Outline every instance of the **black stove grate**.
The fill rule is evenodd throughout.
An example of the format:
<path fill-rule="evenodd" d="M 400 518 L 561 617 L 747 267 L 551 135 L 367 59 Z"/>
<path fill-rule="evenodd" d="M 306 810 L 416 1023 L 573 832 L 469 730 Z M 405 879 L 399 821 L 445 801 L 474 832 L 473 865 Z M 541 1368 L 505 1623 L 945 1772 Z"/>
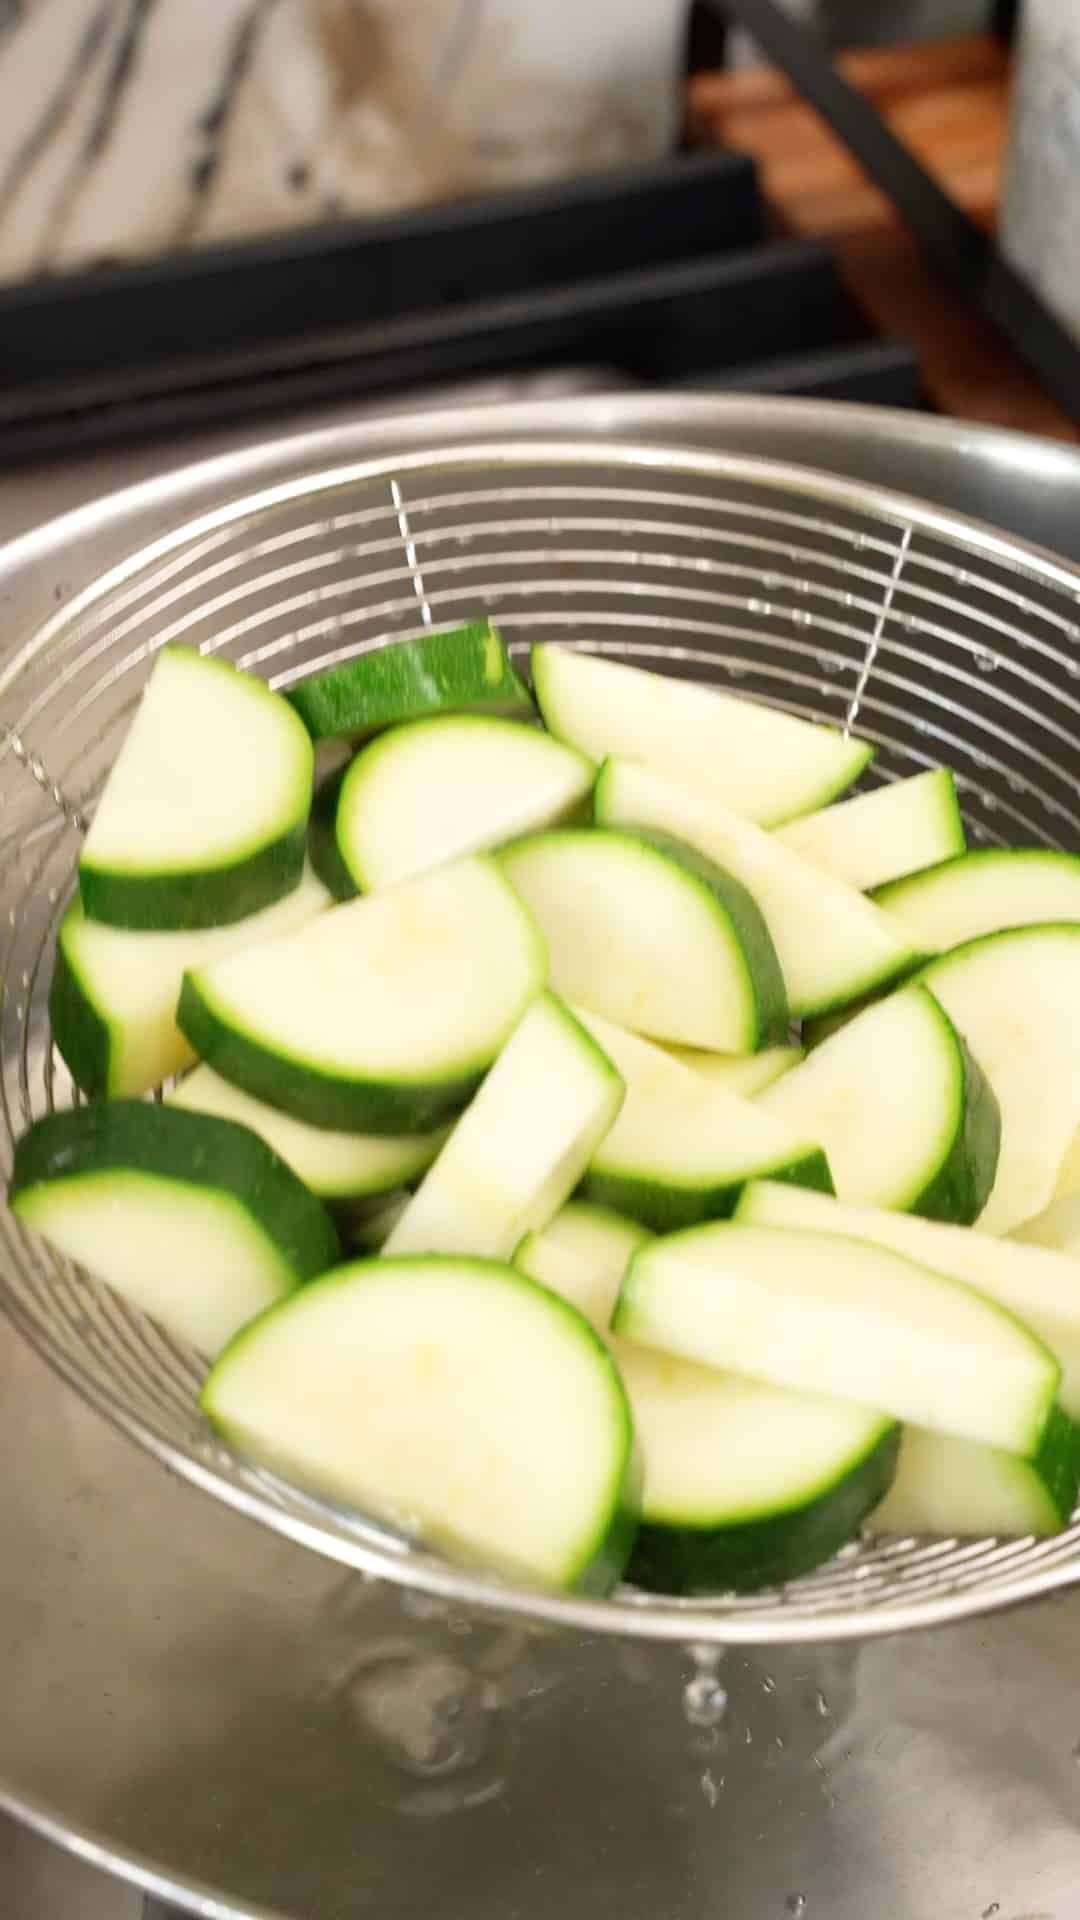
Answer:
<path fill-rule="evenodd" d="M 826 246 L 768 239 L 754 164 L 745 156 L 721 152 L 677 155 L 660 166 L 316 229 L 132 266 L 40 280 L 0 290 L 0 465 L 272 414 L 298 405 L 388 396 L 405 387 L 472 375 L 600 363 L 625 380 L 659 386 L 709 386 L 923 404 L 917 355 L 907 344 L 876 340 L 847 294 Z"/>

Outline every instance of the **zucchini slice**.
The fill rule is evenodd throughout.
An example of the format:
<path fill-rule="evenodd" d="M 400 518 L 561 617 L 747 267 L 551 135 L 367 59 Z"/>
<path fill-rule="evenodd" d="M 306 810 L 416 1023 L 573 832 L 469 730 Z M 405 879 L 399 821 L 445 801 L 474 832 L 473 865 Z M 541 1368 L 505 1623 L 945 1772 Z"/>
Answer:
<path fill-rule="evenodd" d="M 1043 1210 L 1054 1195 L 1063 1161 L 1080 1126 L 1080 923 L 1076 924 L 1011 929 L 972 941 L 930 964 L 919 976 L 945 1010 L 979 1062 L 1001 1108 L 1001 1141 L 997 1177 L 978 1224 L 986 1232 L 1004 1233 Z"/>
<path fill-rule="evenodd" d="M 644 1468 L 640 1526 L 628 1578 L 650 1589 L 687 1594 L 754 1588 L 796 1577 L 828 1558 L 850 1537 L 890 1484 L 900 1430 L 887 1418 L 837 1400 L 769 1387 L 613 1338 L 610 1344 L 629 1397 Z M 600 1332 L 606 1330 L 627 1262 L 647 1235 L 612 1213 L 571 1203 L 545 1232 L 529 1235 L 515 1254 L 516 1265 L 578 1308 Z"/>
<path fill-rule="evenodd" d="M 524 1233 L 547 1224 L 573 1190 L 624 1101 L 623 1081 L 595 1041 L 554 995 L 546 992 L 527 1011 L 385 1243 L 387 1255 L 440 1252 L 509 1259 Z"/>
<path fill-rule="evenodd" d="M 548 946 L 552 984 L 559 993 L 608 1019 L 663 1040 L 740 1053 L 755 1051 L 787 1024 L 787 1010 L 780 970 L 764 921 L 744 888 L 706 859 L 663 834 L 567 829 L 529 837 L 510 846 L 500 856 L 501 867 L 536 919 Z"/>
<path fill-rule="evenodd" d="M 579 1017 L 623 1077 L 627 1097 L 613 1126 L 594 1153 L 582 1186 L 583 1196 L 631 1217 L 659 1233 L 730 1214 L 745 1181 L 770 1175 L 832 1189 L 827 1162 L 822 1150 L 739 1096 L 711 1086 L 708 1081 L 640 1037 L 580 1009 Z"/>
<path fill-rule="evenodd" d="M 1053 1535 L 1068 1526 L 1076 1500 L 1080 1467 L 1080 1434 L 1072 1420 L 1058 1407 L 1048 1422 L 1039 1452 L 1031 1459 L 963 1439 L 911 1426 L 904 1431 L 895 1479 L 882 1504 L 867 1518 L 867 1530 L 874 1534 L 923 1533 L 966 1536 Z"/>
<path fill-rule="evenodd" d="M 704 1077 L 716 1088 L 750 1099 L 774 1084 L 805 1058 L 804 1048 L 793 1045 L 775 1045 L 752 1055 L 736 1055 L 712 1052 L 668 1043 L 664 1049 L 676 1060 Z"/>
<path fill-rule="evenodd" d="M 546 1586 L 607 1591 L 624 1571 L 636 1525 L 639 1475 L 629 1408 L 618 1374 L 603 1344 L 578 1313 L 509 1266 L 463 1257 L 429 1256 L 359 1261 L 339 1268 L 243 1330 L 222 1355 L 205 1383 L 201 1402 L 210 1421 L 229 1444 L 318 1492 L 408 1527 L 448 1551 Z"/>
<path fill-rule="evenodd" d="M 414 1133 L 435 1127 L 464 1106 L 525 1010 L 544 985 L 545 953 L 533 922 L 492 858 L 477 855 L 435 870 L 386 893 L 337 906 L 298 932 L 185 975 L 177 1021 L 195 1051 L 222 1076 L 260 1099 L 319 1127 L 367 1132 Z"/>
<path fill-rule="evenodd" d="M 869 890 L 963 854 L 966 843 L 952 771 L 941 767 L 901 780 L 794 820 L 780 829 L 777 837 L 791 850 L 859 890 Z"/>
<path fill-rule="evenodd" d="M 965 853 L 940 865 L 876 890 L 875 901 L 896 924 L 898 932 L 928 953 L 940 953 L 990 933 L 1021 926 L 1080 920 L 1080 856 L 1043 849 L 985 849 Z"/>
<path fill-rule="evenodd" d="M 1060 1380 L 1060 1368 L 1047 1348 L 1019 1320 L 973 1289 L 883 1247 L 836 1234 L 715 1223 L 649 1243 L 633 1257 L 612 1320 L 614 1333 L 710 1367 L 731 1368 L 774 1385 L 835 1396 L 892 1416 L 1031 1457 L 1039 1451 Z"/>
<path fill-rule="evenodd" d="M 334 1264 L 339 1252 L 335 1230 L 323 1206 L 275 1153 L 247 1129 L 228 1120 L 137 1101 L 118 1100 L 46 1116 L 21 1137 L 16 1149 L 8 1201 L 16 1217 L 204 1354 L 212 1356 L 253 1316 Z"/>
<path fill-rule="evenodd" d="M 79 894 L 88 917 L 119 927 L 146 931 L 199 930 L 232 923 L 267 908 L 297 885 L 302 871 L 313 776 L 312 742 L 286 701 L 261 681 L 219 659 L 169 645 L 159 653 L 132 724 L 97 805 L 79 860 Z"/>
<path fill-rule="evenodd" d="M 872 758 L 873 747 L 833 730 L 687 680 L 642 670 L 576 649 L 541 643 L 531 649 L 531 669 L 537 701 L 549 730 L 596 761 L 615 755 L 637 760 L 680 778 L 744 817 L 767 827 L 825 805 L 855 780 Z"/>
<path fill-rule="evenodd" d="M 242 1124 L 265 1141 L 311 1190 L 327 1203 L 379 1200 L 424 1174 L 447 1139 L 445 1127 L 417 1135 L 381 1135 L 336 1131 L 310 1125 L 266 1104 L 225 1080 L 207 1066 L 200 1063 L 166 1095 L 166 1103 L 192 1112 L 210 1114 Z"/>
<path fill-rule="evenodd" d="M 1000 1140 L 1000 1115 L 994 1093 L 945 1012 L 926 988 L 914 983 L 869 1008 L 815 1048 L 806 1061 L 759 1097 L 761 1107 L 802 1137 L 821 1141 L 840 1200 L 910 1212 L 967 1226 L 980 1215 L 994 1184 Z"/>
<path fill-rule="evenodd" d="M 338 870 L 348 876 L 353 892 L 363 893 L 399 883 L 431 867 L 471 852 L 485 851 L 569 819 L 583 807 L 595 780 L 594 763 L 542 732 L 508 720 L 476 715 L 437 717 L 390 730 L 362 749 L 340 780 L 333 827 Z"/>
<path fill-rule="evenodd" d="M 528 717 L 535 711 L 528 689 L 512 667 L 498 631 L 489 620 L 479 620 L 451 629 L 431 632 L 369 650 L 292 686 L 286 696 L 314 740 L 340 739 L 359 740 L 389 726 L 435 714 L 471 710 Z"/>
<path fill-rule="evenodd" d="M 1073 1419 L 1080 1419 L 1080 1266 L 1065 1253 L 890 1211 L 845 1205 L 828 1196 L 764 1181 L 746 1188 L 736 1208 L 736 1220 L 742 1224 L 843 1234 L 880 1245 L 970 1285 L 1023 1320 L 1052 1351 L 1063 1369 L 1060 1402 Z"/>
<path fill-rule="evenodd" d="M 331 903 L 328 892 L 309 869 L 292 892 L 260 913 L 220 929 L 182 933 L 140 933 L 109 927 L 88 919 L 77 899 L 67 908 L 59 926 L 48 1010 L 54 1041 L 77 1086 L 90 1097 L 135 1097 L 153 1088 L 194 1060 L 194 1051 L 177 1026 L 176 1015 L 185 970 L 207 966 L 245 947 L 265 943 L 310 921 Z"/>
<path fill-rule="evenodd" d="M 792 1014 L 801 1016 L 828 1011 L 892 981 L 915 968 L 920 957 L 882 910 L 856 891 L 784 846 L 776 836 L 723 809 L 716 800 L 651 769 L 628 760 L 610 760 L 601 767 L 593 797 L 597 824 L 631 833 L 644 828 L 674 834 L 739 880 L 755 901 L 767 925 L 780 964 Z"/>

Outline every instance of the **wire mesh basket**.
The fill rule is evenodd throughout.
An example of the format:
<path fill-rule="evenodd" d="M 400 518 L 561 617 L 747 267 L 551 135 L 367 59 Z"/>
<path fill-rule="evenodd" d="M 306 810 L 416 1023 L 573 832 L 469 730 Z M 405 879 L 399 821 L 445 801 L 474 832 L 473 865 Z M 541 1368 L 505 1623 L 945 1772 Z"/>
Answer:
<path fill-rule="evenodd" d="M 81 837 L 159 646 L 179 640 L 258 672 L 279 688 L 341 659 L 423 630 L 490 613 L 519 659 L 534 640 L 556 640 L 725 688 L 870 738 L 879 751 L 864 784 L 887 782 L 944 762 L 953 767 L 971 844 L 1080 845 L 1080 572 L 954 515 L 887 493 L 778 463 L 613 443 L 498 440 L 335 467 L 219 506 L 128 554 L 36 629 L 0 673 L 0 1151 L 7 1176 L 13 1140 L 32 1118 L 78 1097 L 51 1043 L 46 1006 L 57 922 L 72 892 Z M 826 1566 L 778 1591 L 681 1602 L 622 1589 L 604 1602 L 534 1593 L 453 1567 L 383 1527 L 316 1501 L 227 1453 L 198 1414 L 199 1359 L 85 1273 L 54 1255 L 3 1212 L 0 1301 L 37 1350 L 83 1395 L 172 1468 L 249 1515 L 336 1560 L 456 1600 L 556 1624 L 705 1643 L 837 1638 L 925 1625 L 1008 1603 L 1080 1577 L 1080 1518 L 1052 1540 L 881 1539 L 854 1542 Z"/>

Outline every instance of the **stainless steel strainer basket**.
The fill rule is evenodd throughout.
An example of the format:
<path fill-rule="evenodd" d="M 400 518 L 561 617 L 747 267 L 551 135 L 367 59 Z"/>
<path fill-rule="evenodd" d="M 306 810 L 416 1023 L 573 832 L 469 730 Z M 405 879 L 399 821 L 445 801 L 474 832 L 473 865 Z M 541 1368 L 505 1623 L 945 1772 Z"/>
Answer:
<path fill-rule="evenodd" d="M 855 729 L 878 745 L 871 785 L 946 761 L 954 770 L 972 843 L 1080 846 L 1080 572 L 945 511 L 796 467 L 610 442 L 492 440 L 325 470 L 232 500 L 140 546 L 138 498 L 121 496 L 106 512 L 109 554 L 129 552 L 29 631 L 0 674 L 0 1149 L 7 1175 L 13 1139 L 33 1117 L 76 1097 L 50 1041 L 46 1005 L 56 924 L 72 889 L 80 838 L 158 647 L 176 639 L 222 654 L 280 686 L 353 653 L 487 610 L 519 656 L 536 639 L 557 639 L 735 690 L 806 716 Z M 175 1470 L 251 1516 L 338 1561 L 433 1593 L 555 1624 L 696 1642 L 752 1642 L 856 1636 L 927 1624 L 1006 1604 L 1080 1577 L 1080 1512 L 1067 1532 L 1049 1541 L 890 1540 L 853 1544 L 826 1567 L 778 1592 L 681 1603 L 622 1590 L 606 1603 L 538 1595 L 461 1572 L 374 1525 L 324 1506 L 232 1458 L 211 1437 L 198 1412 L 199 1361 L 88 1276 L 50 1254 L 3 1213 L 0 1301 L 34 1345 L 88 1400 Z M 18 608 L 33 603 L 34 540 L 0 560 L 0 588 Z"/>

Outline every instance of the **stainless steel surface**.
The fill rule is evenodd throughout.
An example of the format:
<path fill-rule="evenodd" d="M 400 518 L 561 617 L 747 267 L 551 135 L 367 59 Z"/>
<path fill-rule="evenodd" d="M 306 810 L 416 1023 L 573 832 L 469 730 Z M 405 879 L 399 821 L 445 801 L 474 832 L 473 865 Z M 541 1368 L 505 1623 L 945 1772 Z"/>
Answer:
<path fill-rule="evenodd" d="M 719 1700 L 707 1683 L 682 1696 L 693 1667 L 676 1649 L 554 1636 L 521 1649 L 484 1619 L 419 1620 L 389 1588 L 373 1589 L 241 1520 L 165 1474 L 78 1402 L 8 1329 L 0 1327 L 0 1444 L 11 1467 L 0 1483 L 0 1801 L 63 1840 L 214 1915 L 277 1914 L 300 1920 L 419 1912 L 583 1916 L 601 1903 L 633 1920 L 824 1914 L 831 1920 L 963 1920 L 997 1906 L 1001 1920 L 1071 1920 L 1077 1909 L 1080 1595 L 943 1632 L 840 1648 L 790 1647 L 721 1661 L 730 1705 L 712 1728 Z M 576 405 L 557 430 L 615 431 L 671 439 L 714 432 L 753 445 L 753 411 L 767 415 L 768 452 L 876 468 L 888 444 L 889 422 L 856 410 L 705 405 L 699 415 L 634 400 Z M 1036 493 L 1062 490 L 1046 531 L 1076 515 L 1080 462 L 1064 450 L 1032 446 L 1026 503 L 1020 440 L 975 434 L 968 443 L 973 497 L 964 499 L 964 459 L 931 441 L 897 447 L 897 466 L 925 465 L 924 493 L 985 512 L 991 474 L 1002 520 L 1037 538 Z M 7 627 L 34 623 L 65 584 L 44 561 Z M 0 490 L 0 513 L 29 519 L 39 507 L 24 480 Z M 308 445 L 293 455 L 298 470 L 315 463 Z M 1029 513 L 1009 521 L 1014 497 Z"/>
<path fill-rule="evenodd" d="M 401 635 L 491 609 L 516 654 L 538 638 L 555 638 L 709 680 L 868 736 L 880 748 L 873 778 L 890 780 L 944 760 L 953 766 L 968 827 L 977 840 L 1071 846 L 1080 835 L 1074 739 L 1080 724 L 1080 572 L 938 509 L 788 464 L 587 439 L 477 439 L 464 434 L 438 451 L 372 453 L 236 496 L 178 521 L 183 480 L 160 480 L 140 501 L 101 501 L 88 521 L 9 548 L 0 577 L 14 595 L 52 563 L 88 581 L 14 648 L 0 679 L 0 798 L 6 830 L 0 842 L 0 1051 L 1 1157 L 31 1119 L 74 1096 L 49 1034 L 47 1000 L 57 922 L 70 896 L 82 833 L 158 646 L 170 639 L 197 644 L 282 684 Z M 201 1361 L 4 1216 L 0 1300 L 38 1349 L 100 1409 L 177 1471 L 275 1529 L 343 1563 L 450 1599 L 537 1621 L 643 1636 L 756 1644 L 919 1627 L 1027 1597 L 1080 1576 L 1080 1524 L 1053 1540 L 995 1542 L 892 1540 L 855 1545 L 783 1592 L 678 1603 L 623 1590 L 605 1602 L 507 1588 L 451 1567 L 374 1524 L 334 1512 L 231 1457 L 198 1414 Z M 104 552 L 123 556 L 100 572 Z"/>

